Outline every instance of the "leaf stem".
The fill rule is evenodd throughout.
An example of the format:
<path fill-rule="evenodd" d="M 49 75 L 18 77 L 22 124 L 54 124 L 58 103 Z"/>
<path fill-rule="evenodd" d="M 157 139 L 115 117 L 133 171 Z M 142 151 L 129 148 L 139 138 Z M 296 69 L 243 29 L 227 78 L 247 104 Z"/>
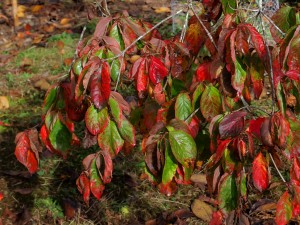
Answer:
<path fill-rule="evenodd" d="M 274 166 L 277 172 L 284 183 L 287 183 L 283 176 L 279 170 L 274 160 L 272 155 L 271 154 L 270 152 L 269 155 Z"/>
<path fill-rule="evenodd" d="M 122 55 L 122 59 L 118 73 L 117 81 L 116 85 L 114 89 L 114 91 L 117 91 L 117 89 L 120 79 L 121 71 L 123 66 L 124 60 L 124 55 Z"/>

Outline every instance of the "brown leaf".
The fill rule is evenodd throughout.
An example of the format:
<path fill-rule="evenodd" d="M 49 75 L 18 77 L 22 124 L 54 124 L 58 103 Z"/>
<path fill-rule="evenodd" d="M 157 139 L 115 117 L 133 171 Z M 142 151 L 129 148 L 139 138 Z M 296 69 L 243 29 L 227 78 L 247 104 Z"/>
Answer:
<path fill-rule="evenodd" d="M 191 206 L 192 212 L 199 218 L 205 221 L 210 221 L 212 217 L 213 211 L 212 207 L 206 203 L 198 199 L 195 199 Z"/>

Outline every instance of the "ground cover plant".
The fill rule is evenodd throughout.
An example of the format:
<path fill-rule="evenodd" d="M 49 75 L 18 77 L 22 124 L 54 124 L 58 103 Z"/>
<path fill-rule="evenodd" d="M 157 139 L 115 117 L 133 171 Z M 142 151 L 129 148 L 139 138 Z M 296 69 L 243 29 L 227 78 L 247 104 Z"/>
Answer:
<path fill-rule="evenodd" d="M 17 134 L 15 154 L 17 158 L 32 174 L 38 172 L 40 155 L 43 147 L 40 142 L 51 152 L 71 161 L 69 156 L 74 148 L 79 145 L 88 149 L 94 149 L 97 145 L 98 151 L 87 155 L 83 150 L 83 171 L 77 179 L 76 185 L 87 205 L 92 195 L 99 200 L 113 177 L 114 160 L 121 150 L 130 155 L 132 150 L 139 145 L 144 156 L 146 166 L 144 172 L 147 179 L 163 193 L 170 196 L 176 192 L 178 185 L 191 185 L 191 177 L 196 167 L 200 167 L 206 173 L 207 197 L 200 201 L 200 208 L 208 209 L 210 224 L 221 224 L 226 220 L 229 224 L 250 222 L 243 212 L 251 192 L 263 192 L 268 189 L 272 179 L 270 168 L 274 167 L 281 180 L 281 186 L 284 191 L 276 205 L 276 224 L 286 224 L 291 220 L 297 220 L 300 212 L 299 208 L 300 174 L 299 176 L 300 124 L 299 118 L 300 104 L 299 93 L 300 89 L 299 44 L 300 40 L 299 11 L 289 6 L 283 6 L 270 19 L 264 12 L 260 3 L 254 8 L 245 9 L 234 1 L 202 1 L 203 8 L 200 14 L 196 14 L 193 2 L 188 2 L 187 8 L 177 12 L 192 11 L 194 15 L 187 19 L 185 25 L 179 34 L 169 39 L 163 39 L 156 28 L 173 16 L 168 17 L 154 26 L 150 23 L 132 18 L 124 12 L 113 16 L 108 15 L 100 19 L 93 35 L 80 41 L 76 51 L 76 58 L 72 64 L 67 78 L 50 88 L 45 97 L 42 113 L 43 123 L 39 130 L 35 128 L 26 130 Z M 270 85 L 270 99 L 268 107 L 256 106 L 266 85 Z M 260 33 L 256 27 L 247 22 L 246 14 L 250 9 L 259 21 Z M 282 161 L 287 162 L 290 172 L 288 177 L 283 176 L 279 168 Z M 267 33 L 264 20 L 269 22 L 270 33 Z"/>

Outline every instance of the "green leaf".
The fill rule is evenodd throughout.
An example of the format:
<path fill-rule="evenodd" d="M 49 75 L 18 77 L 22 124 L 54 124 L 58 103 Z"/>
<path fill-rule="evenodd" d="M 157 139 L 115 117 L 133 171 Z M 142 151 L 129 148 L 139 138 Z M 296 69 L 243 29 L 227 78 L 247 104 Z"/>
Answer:
<path fill-rule="evenodd" d="M 124 50 L 125 46 L 123 39 L 121 34 L 117 23 L 115 23 L 112 27 L 109 33 L 109 36 L 113 38 L 119 43 L 121 51 L 122 50 Z"/>
<path fill-rule="evenodd" d="M 200 101 L 199 100 L 202 94 L 205 89 L 205 87 L 203 83 L 200 83 L 196 88 L 194 92 L 193 91 L 192 102 L 192 109 L 194 110 L 198 108 L 200 104 Z"/>
<path fill-rule="evenodd" d="M 183 81 L 180 80 L 175 78 L 175 79 L 172 80 L 171 95 L 173 97 L 177 96 L 181 91 L 186 89 Z"/>
<path fill-rule="evenodd" d="M 234 175 L 225 174 L 221 179 L 220 184 L 219 192 L 218 197 L 219 205 L 220 209 L 226 213 L 227 213 L 237 208 L 238 193 Z"/>
<path fill-rule="evenodd" d="M 237 57 L 237 60 L 234 62 L 235 66 L 235 72 L 232 77 L 232 85 L 239 93 L 243 93 L 242 92 L 244 88 L 244 85 L 246 78 L 247 73 L 246 72 L 243 68 Z"/>
<path fill-rule="evenodd" d="M 105 128 L 103 132 L 98 135 L 98 144 L 101 149 L 108 152 L 111 156 L 113 158 L 116 156 L 123 146 L 124 142 L 124 141 L 120 135 L 116 125 L 115 122 L 110 120 L 107 127 Z"/>
<path fill-rule="evenodd" d="M 194 168 L 194 163 L 196 159 L 197 153 L 196 143 L 195 142 L 191 135 L 188 134 L 180 130 L 169 131 L 169 139 L 173 155 L 174 155 L 177 161 L 183 165 L 183 167 L 189 168 L 190 167 Z"/>
<path fill-rule="evenodd" d="M 222 6 L 223 6 L 223 10 L 224 14 L 231 14 L 235 13 L 236 5 L 236 0 L 221 0 Z"/>
<path fill-rule="evenodd" d="M 111 68 L 111 77 L 113 81 L 117 81 L 118 75 L 119 75 L 120 67 L 120 63 L 118 59 L 115 60 L 110 64 Z"/>
<path fill-rule="evenodd" d="M 240 177 L 240 193 L 242 197 L 246 197 L 247 195 L 247 176 L 243 171 L 239 174 L 241 174 Z"/>
<path fill-rule="evenodd" d="M 223 161 L 223 169 L 225 172 L 232 173 L 236 168 L 238 164 L 238 162 L 234 154 L 234 152 L 230 151 L 227 147 L 224 152 L 223 158 L 222 163 Z"/>
<path fill-rule="evenodd" d="M 218 89 L 213 86 L 211 85 L 213 84 L 209 84 L 205 89 L 201 97 L 200 104 L 200 109 L 202 114 L 205 119 L 209 121 L 214 117 L 222 113 L 222 102 L 221 95 Z"/>
<path fill-rule="evenodd" d="M 120 106 L 119 104 L 114 98 L 110 97 L 109 100 L 109 104 L 111 111 L 113 117 L 118 124 L 121 122 L 122 115 L 122 111 Z"/>
<path fill-rule="evenodd" d="M 48 91 L 48 92 L 46 97 L 44 101 L 43 112 L 43 114 L 47 113 L 47 112 L 53 104 L 54 104 L 58 94 L 58 88 L 56 87 L 53 88 Z"/>
<path fill-rule="evenodd" d="M 165 162 L 163 170 L 162 179 L 162 183 L 165 185 L 170 182 L 171 182 L 176 173 L 176 172 L 178 165 L 177 161 L 174 156 L 171 149 L 170 144 L 168 141 L 165 141 Z"/>
<path fill-rule="evenodd" d="M 286 114 L 286 100 L 284 92 L 284 90 L 281 83 L 279 83 L 276 88 L 276 95 L 279 107 L 282 114 L 284 117 Z"/>
<path fill-rule="evenodd" d="M 119 131 L 123 139 L 130 144 L 130 145 L 135 146 L 136 142 L 135 134 L 135 130 L 132 124 L 123 116 L 121 123 L 118 126 Z"/>
<path fill-rule="evenodd" d="M 96 56 L 100 58 L 101 59 L 105 59 L 106 58 L 106 54 L 103 47 L 101 48 L 93 54 L 95 55 L 93 56 Z"/>
<path fill-rule="evenodd" d="M 113 81 L 116 81 L 118 77 L 120 69 L 120 63 L 119 59 L 116 59 L 112 60 L 108 60 L 109 65 L 110 63 L 111 72 L 110 74 Z M 109 49 L 107 53 L 107 58 L 113 58 L 115 56 Z"/>
<path fill-rule="evenodd" d="M 64 151 L 62 152 L 69 150 L 71 146 L 72 136 L 72 135 L 68 128 L 58 119 L 57 119 L 53 126 L 53 127 L 49 135 L 49 139 L 53 147 L 57 150 Z"/>
<path fill-rule="evenodd" d="M 180 120 L 185 120 L 191 115 L 192 111 L 191 101 L 189 95 L 186 93 L 183 93 L 179 94 L 176 100 L 175 107 L 175 117 Z"/>
<path fill-rule="evenodd" d="M 96 162 L 97 158 L 94 158 L 91 164 L 90 173 L 90 185 L 91 191 L 95 197 L 99 200 L 101 198 L 104 188 L 104 186 L 100 176 L 98 170 Z"/>

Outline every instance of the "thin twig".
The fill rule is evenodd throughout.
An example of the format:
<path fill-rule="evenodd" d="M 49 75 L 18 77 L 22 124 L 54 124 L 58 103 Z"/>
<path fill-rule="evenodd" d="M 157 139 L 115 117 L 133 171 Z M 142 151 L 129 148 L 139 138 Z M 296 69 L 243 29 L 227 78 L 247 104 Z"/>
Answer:
<path fill-rule="evenodd" d="M 196 17 L 202 27 L 205 31 L 207 35 L 217 51 L 218 51 L 217 45 L 216 44 L 212 36 L 202 21 L 199 17 L 194 9 L 193 5 L 194 4 L 190 3 L 189 6 L 192 11 Z"/>
<path fill-rule="evenodd" d="M 78 47 L 83 38 L 83 36 L 86 30 L 86 26 L 84 26 L 80 36 L 80 38 L 77 45 L 73 58 L 72 62 L 69 69 L 68 74 L 68 76 L 71 71 L 73 65 L 77 57 L 78 53 Z"/>
<path fill-rule="evenodd" d="M 118 73 L 117 81 L 116 85 L 114 89 L 115 93 L 117 90 L 117 89 L 120 79 L 121 71 L 123 66 L 124 60 L 124 55 L 122 55 L 122 59 Z"/>
<path fill-rule="evenodd" d="M 275 95 L 274 78 L 273 67 L 271 55 L 268 45 L 268 41 L 269 40 L 265 39 L 265 44 L 267 53 L 268 61 L 270 72 L 270 81 L 271 85 L 272 99 L 272 115 L 275 111 Z M 263 25 L 262 16 L 264 16 L 260 13 L 259 12 L 260 17 L 260 21 L 262 29 L 262 30 L 264 37 L 266 37 L 266 33 L 264 23 Z"/>
<path fill-rule="evenodd" d="M 188 24 L 188 19 L 189 15 L 188 11 L 187 11 L 185 19 L 185 22 L 181 32 L 180 41 L 181 42 L 183 42 L 186 32 Z"/>
<path fill-rule="evenodd" d="M 261 12 L 260 12 L 268 21 L 270 23 L 279 31 L 282 36 L 285 36 L 285 33 L 274 23 L 272 19 L 268 17 L 265 13 Z"/>
<path fill-rule="evenodd" d="M 274 166 L 277 172 L 284 183 L 286 183 L 286 181 L 281 173 L 278 168 L 274 160 L 272 155 L 271 154 L 270 152 L 269 155 Z"/>

